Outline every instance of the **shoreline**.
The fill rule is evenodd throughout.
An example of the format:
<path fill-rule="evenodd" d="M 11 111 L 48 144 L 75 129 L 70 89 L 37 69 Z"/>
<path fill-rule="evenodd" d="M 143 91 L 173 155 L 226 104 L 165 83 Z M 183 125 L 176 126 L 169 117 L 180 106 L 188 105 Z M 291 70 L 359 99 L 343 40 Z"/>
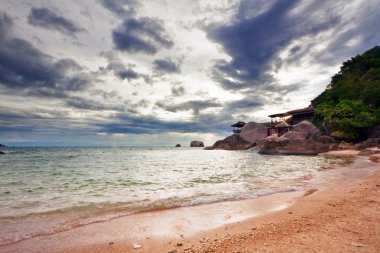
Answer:
<path fill-rule="evenodd" d="M 327 201 L 341 204 L 342 198 L 345 206 L 349 202 L 361 202 L 372 196 L 361 189 L 362 184 L 373 184 L 366 191 L 370 190 L 379 192 L 380 172 L 380 165 L 368 161 L 368 166 L 373 167 L 372 175 L 357 179 L 353 178 L 346 180 L 336 188 L 329 188 L 320 190 L 312 189 L 306 192 L 292 192 L 278 193 L 260 197 L 256 199 L 229 201 L 186 207 L 182 207 L 159 211 L 148 212 L 114 219 L 106 222 L 90 224 L 57 234 L 37 237 L 17 243 L 0 247 L 1 252 L 131 252 L 211 252 L 233 252 L 237 250 L 273 251 L 288 252 L 297 252 L 297 249 L 287 242 L 289 236 L 278 238 L 283 232 L 297 239 L 306 247 L 303 236 L 299 237 L 299 232 L 306 226 L 298 223 L 305 216 L 313 216 L 313 221 L 307 223 L 306 228 L 318 227 L 317 222 L 316 211 L 320 215 L 329 213 L 334 204 L 325 206 Z M 347 251 L 362 249 L 366 252 L 375 252 L 380 249 L 380 238 L 376 237 L 378 244 L 374 243 L 373 249 L 361 240 L 355 240 L 354 245 L 348 244 Z M 369 204 L 375 206 L 379 215 L 380 199 L 374 193 L 375 200 Z M 380 221 L 375 219 L 373 231 L 379 234 Z M 350 196 L 357 192 L 361 192 L 362 196 Z M 293 231 L 296 224 L 301 230 Z M 312 211 L 303 210 L 306 206 L 309 210 L 311 206 Z M 305 251 L 314 251 L 305 247 Z M 329 251 L 329 248 L 317 251 Z M 311 243 L 320 242 L 313 239 Z M 369 208 L 367 204 L 362 208 Z M 331 220 L 327 225 L 335 222 Z M 335 214 L 331 213 L 329 217 Z"/>

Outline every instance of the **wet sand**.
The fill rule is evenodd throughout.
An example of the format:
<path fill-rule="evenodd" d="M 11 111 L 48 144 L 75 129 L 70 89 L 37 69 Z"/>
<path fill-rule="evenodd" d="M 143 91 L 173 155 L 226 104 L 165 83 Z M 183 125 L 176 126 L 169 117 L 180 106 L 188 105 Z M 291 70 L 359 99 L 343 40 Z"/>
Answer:
<path fill-rule="evenodd" d="M 88 225 L 54 235 L 38 237 L 15 244 L 0 248 L 0 252 L 380 252 L 380 164 L 367 161 L 366 166 L 375 173 L 364 178 L 351 178 L 324 190 L 312 189 L 306 192 L 292 192 L 275 194 L 251 200 L 231 201 L 138 214 L 120 218 L 107 222 Z"/>

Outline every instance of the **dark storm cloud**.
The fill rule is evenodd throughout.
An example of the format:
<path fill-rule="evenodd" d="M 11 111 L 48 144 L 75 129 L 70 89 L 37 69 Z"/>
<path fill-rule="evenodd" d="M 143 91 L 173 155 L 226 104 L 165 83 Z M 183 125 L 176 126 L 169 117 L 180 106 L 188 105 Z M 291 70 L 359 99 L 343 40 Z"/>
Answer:
<path fill-rule="evenodd" d="M 116 72 L 116 74 L 119 78 L 123 80 L 126 79 L 135 79 L 139 77 L 138 73 L 130 69 L 125 69 L 127 70 L 124 70 Z"/>
<path fill-rule="evenodd" d="M 100 72 L 104 72 L 111 71 L 120 79 L 122 80 L 126 79 L 130 81 L 131 80 L 141 78 L 139 77 L 145 78 L 145 76 L 133 70 L 134 65 L 130 64 L 126 66 L 125 65 L 117 55 L 113 52 L 101 52 L 100 55 L 106 58 L 108 62 L 108 64 L 105 68 L 103 67 L 100 68 Z"/>
<path fill-rule="evenodd" d="M 151 18 L 137 16 L 137 10 L 140 4 L 137 0 L 100 0 L 100 3 L 107 9 L 123 19 L 123 23 L 118 27 L 112 31 L 112 38 L 116 49 L 122 51 L 133 53 L 137 53 L 154 54 L 162 48 L 170 48 L 173 46 L 173 42 L 167 33 L 162 22 Z"/>
<path fill-rule="evenodd" d="M 156 105 L 161 108 L 167 111 L 172 112 L 184 111 L 188 111 L 192 110 L 195 115 L 199 114 L 199 112 L 206 109 L 211 108 L 221 107 L 223 105 L 222 104 L 214 100 L 210 99 L 208 100 L 193 100 L 182 103 L 177 104 L 173 104 L 168 102 L 157 102 Z"/>
<path fill-rule="evenodd" d="M 264 13 L 251 17 L 246 15 L 248 10 L 244 8 L 240 9 L 236 16 L 235 20 L 232 24 L 208 28 L 208 37 L 221 44 L 224 50 L 232 59 L 229 61 L 221 60 L 216 63 L 213 72 L 213 77 L 224 89 L 231 90 L 258 88 L 265 89 L 265 85 L 274 81 L 270 71 L 282 64 L 278 54 L 283 49 L 296 39 L 310 35 L 315 36 L 319 33 L 328 30 L 339 23 L 339 17 L 332 15 L 327 15 L 319 20 L 308 17 L 309 12 L 315 11 L 319 7 L 316 3 L 312 7 L 299 14 L 292 12 L 301 1 L 287 0 L 275 1 Z"/>
<path fill-rule="evenodd" d="M 66 105 L 70 107 L 84 110 L 95 111 L 103 111 L 107 110 L 108 111 L 125 112 L 138 113 L 138 108 L 147 108 L 150 104 L 150 102 L 144 99 L 136 102 L 132 102 L 128 100 L 123 99 L 116 91 L 109 92 L 101 90 L 90 91 L 91 98 L 87 98 L 76 96 L 72 96 L 65 99 Z"/>
<path fill-rule="evenodd" d="M 28 17 L 28 23 L 32 25 L 42 27 L 46 29 L 59 31 L 60 32 L 74 37 L 76 33 L 83 32 L 86 30 L 78 26 L 73 22 L 62 16 L 61 16 L 46 8 L 35 8 L 33 7 Z"/>
<path fill-rule="evenodd" d="M 112 103 L 104 101 L 101 101 L 93 99 L 88 99 L 80 97 L 72 97 L 68 99 L 66 99 L 66 102 L 67 106 L 76 108 L 80 109 L 98 111 L 108 110 L 119 111 L 125 111 L 127 107 L 127 103 Z"/>
<path fill-rule="evenodd" d="M 156 134 L 169 132 L 192 133 L 210 133 L 210 126 L 212 128 L 211 132 L 216 133 L 224 134 L 228 131 L 230 131 L 229 126 L 234 120 L 232 119 L 231 115 L 217 114 L 219 115 L 211 114 L 198 114 L 191 122 L 175 121 L 164 121 L 153 116 L 145 116 L 127 113 L 120 113 L 115 116 L 115 122 L 109 123 L 104 122 L 102 123 L 97 123 L 97 126 L 101 128 L 100 132 L 111 133 L 147 134 Z"/>
<path fill-rule="evenodd" d="M 264 105 L 260 98 L 254 98 L 246 97 L 246 98 L 236 101 L 228 103 L 227 103 L 226 107 L 233 112 L 234 111 L 240 109 L 246 110 L 249 109 L 258 108 Z"/>
<path fill-rule="evenodd" d="M 173 46 L 173 43 L 169 37 L 161 22 L 153 19 L 147 18 L 141 18 L 137 19 L 133 18 L 127 18 L 119 27 L 112 31 L 112 36 L 116 49 L 127 52 L 131 53 L 135 53 L 140 52 L 148 54 L 154 54 L 161 48 L 169 48 Z"/>
<path fill-rule="evenodd" d="M 160 71 L 158 72 L 171 73 L 180 72 L 180 70 L 179 65 L 175 63 L 170 60 L 166 59 L 156 59 L 158 60 L 154 60 L 154 62 L 153 62 L 155 70 Z"/>
<path fill-rule="evenodd" d="M 88 87 L 90 80 L 88 76 L 79 72 L 81 70 L 81 66 L 71 59 L 54 60 L 51 56 L 43 53 L 26 40 L 10 37 L 8 31 L 11 27 L 11 19 L 4 14 L 0 13 L 0 85 L 12 90 L 25 92 L 27 94 L 38 96 L 63 96 L 68 91 L 79 91 Z"/>

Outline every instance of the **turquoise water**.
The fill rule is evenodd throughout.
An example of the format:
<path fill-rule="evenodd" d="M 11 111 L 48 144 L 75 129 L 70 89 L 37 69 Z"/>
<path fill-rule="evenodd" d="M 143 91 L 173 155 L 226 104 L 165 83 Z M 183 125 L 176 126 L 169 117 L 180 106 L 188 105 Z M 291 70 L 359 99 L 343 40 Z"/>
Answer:
<path fill-rule="evenodd" d="M 118 148 L 8 148 L 5 155 L 0 155 L 0 245 L 12 243 L 43 234 L 50 234 L 94 222 L 103 221 L 141 211 L 214 202 L 224 200 L 252 198 L 277 192 L 301 190 L 312 180 L 327 174 L 331 171 L 322 168 L 331 168 L 337 164 L 336 158 L 297 156 L 262 156 L 253 151 L 209 151 L 197 148 L 172 148 L 167 147 L 133 148 L 126 147 Z"/>

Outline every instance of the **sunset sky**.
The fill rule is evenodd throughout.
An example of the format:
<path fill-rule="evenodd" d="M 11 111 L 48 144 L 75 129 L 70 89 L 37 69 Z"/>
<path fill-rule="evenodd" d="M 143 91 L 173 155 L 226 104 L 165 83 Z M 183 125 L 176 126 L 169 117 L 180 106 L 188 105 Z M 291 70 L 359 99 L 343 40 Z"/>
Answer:
<path fill-rule="evenodd" d="M 207 146 L 231 133 L 230 125 L 238 120 L 263 122 L 268 121 L 268 114 L 306 107 L 312 99 L 323 91 L 334 73 L 338 72 L 342 62 L 375 46 L 380 44 L 380 9 L 378 0 L 326 1 L 209 0 L 143 0 L 82 0 L 70 1 L 27 0 L 21 1 L 0 0 L 0 143 L 12 146 L 171 145 L 179 143 L 186 147 L 191 140 L 202 140 Z"/>

